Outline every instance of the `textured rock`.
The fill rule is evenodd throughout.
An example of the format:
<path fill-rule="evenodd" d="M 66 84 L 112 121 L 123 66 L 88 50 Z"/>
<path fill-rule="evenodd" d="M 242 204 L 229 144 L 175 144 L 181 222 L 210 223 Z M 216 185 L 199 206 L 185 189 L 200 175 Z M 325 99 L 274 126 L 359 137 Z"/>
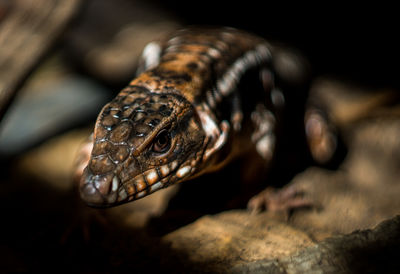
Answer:
<path fill-rule="evenodd" d="M 291 256 L 276 260 L 264 260 L 236 266 L 229 272 L 238 273 L 325 273 L 396 273 L 400 265 L 398 258 L 398 249 L 400 246 L 400 215 L 395 218 L 382 222 L 375 229 L 360 231 L 356 231 L 350 234 L 332 237 L 310 247 L 304 249 Z"/>
<path fill-rule="evenodd" d="M 400 213 L 400 203 L 398 198 L 400 194 L 399 173 L 400 160 L 399 156 L 400 148 L 400 112 L 397 104 L 398 93 L 388 90 L 377 91 L 360 89 L 336 81 L 319 79 L 314 86 L 314 100 L 319 100 L 336 128 L 338 138 L 341 138 L 347 149 L 347 154 L 336 170 L 330 170 L 318 167 L 312 167 L 297 176 L 290 182 L 290 186 L 295 186 L 304 197 L 312 201 L 317 207 L 310 211 L 300 210 L 294 211 L 290 221 L 292 225 L 304 229 L 319 239 L 325 238 L 324 232 L 337 233 L 349 233 L 354 230 L 371 228 L 386 219 L 391 218 Z"/>
<path fill-rule="evenodd" d="M 225 212 L 214 216 L 205 216 L 193 223 L 175 231 L 167 235 L 163 238 L 164 241 L 171 244 L 171 247 L 175 252 L 187 254 L 190 264 L 200 264 L 205 265 L 214 271 L 226 271 L 232 267 L 254 261 L 266 259 L 271 260 L 291 255 L 298 250 L 309 246 L 313 244 L 312 239 L 302 231 L 291 227 L 275 217 L 268 213 L 253 215 L 246 211 L 240 211 L 238 210 Z"/>
<path fill-rule="evenodd" d="M 44 0 L 42 1 L 1 1 L 0 6 L 0 46 L 1 50 L 0 55 L 0 120 L 7 109 L 7 108 L 24 81 L 66 28 L 67 24 L 79 10 L 81 1 L 77 0 L 69 1 L 62 1 Z"/>

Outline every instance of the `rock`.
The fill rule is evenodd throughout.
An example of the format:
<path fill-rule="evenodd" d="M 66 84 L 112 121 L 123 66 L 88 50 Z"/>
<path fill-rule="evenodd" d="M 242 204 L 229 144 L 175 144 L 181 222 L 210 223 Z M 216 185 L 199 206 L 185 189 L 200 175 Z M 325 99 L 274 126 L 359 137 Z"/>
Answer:
<path fill-rule="evenodd" d="M 264 213 L 257 215 L 250 215 L 248 211 L 235 210 L 225 212 L 212 216 L 205 216 L 193 223 L 164 236 L 163 241 L 171 245 L 171 249 L 177 253 L 185 254 L 190 264 L 199 264 L 214 272 L 225 272 L 234 267 L 255 261 L 268 259 L 271 260 L 285 257 L 290 255 L 298 250 L 312 245 L 314 241 L 302 231 L 291 227 L 281 220 L 268 213 Z"/>
<path fill-rule="evenodd" d="M 0 4 L 0 46 L 1 50 L 0 55 L 0 120 L 2 117 L 12 100 L 24 81 L 43 58 L 43 57 L 62 34 L 69 22 L 78 11 L 82 1 L 77 0 L 67 1 L 41 0 L 37 1 L 2 1 Z"/>
<path fill-rule="evenodd" d="M 252 215 L 244 211 L 235 210 L 212 216 L 205 216 L 193 223 L 175 231 L 163 237 L 162 242 L 170 245 L 172 255 L 181 254 L 173 258 L 186 269 L 199 273 L 209 272 L 214 273 L 362 273 L 369 272 L 376 273 L 383 269 L 392 270 L 399 266 L 396 250 L 400 247 L 400 215 L 381 223 L 373 229 L 358 231 L 345 235 L 340 235 L 328 238 L 322 241 L 315 242 L 301 230 L 296 229 L 286 223 L 277 216 L 267 213 Z"/>
<path fill-rule="evenodd" d="M 102 107 L 111 97 L 110 92 L 100 85 L 86 78 L 74 75 L 68 75 L 54 82 L 38 87 L 33 87 L 34 90 L 30 90 L 31 86 L 29 85 L 24 88 L 5 116 L 0 128 L 0 155 L 9 157 L 22 152 L 58 133 L 62 132 L 74 126 L 82 124 L 94 118 Z"/>
<path fill-rule="evenodd" d="M 303 273 L 396 273 L 400 265 L 398 258 L 398 249 L 400 246 L 400 215 L 381 223 L 375 228 L 370 230 L 356 231 L 350 234 L 333 237 L 312 246 L 299 251 L 295 254 L 278 260 L 262 260 L 234 267 L 230 272 L 235 273 L 291 273 L 289 274 Z"/>
<path fill-rule="evenodd" d="M 117 0 L 113 1 L 99 0 L 86 1 L 86 5 L 82 12 L 81 20 L 70 29 L 66 37 L 65 43 L 67 51 L 75 62 L 93 75 L 108 83 L 123 83 L 124 85 L 134 77 L 136 70 L 137 60 L 146 44 L 159 38 L 169 32 L 177 28 L 179 25 L 173 15 L 160 7 L 153 2 L 136 0 Z M 100 22 L 98 18 L 102 19 Z"/>
<path fill-rule="evenodd" d="M 319 235 L 319 231 L 334 233 L 349 233 L 357 229 L 365 229 L 373 227 L 384 220 L 391 218 L 400 213 L 400 203 L 398 198 L 400 194 L 399 174 L 400 158 L 400 117 L 398 93 L 388 90 L 370 90 L 354 87 L 344 83 L 326 79 L 320 79 L 314 84 L 310 100 L 319 100 L 320 105 L 326 113 L 336 130 L 336 136 L 341 139 L 347 149 L 347 153 L 336 169 L 327 169 L 322 166 L 318 167 L 311 167 L 295 177 L 289 184 L 298 188 L 299 194 L 312 201 L 316 207 L 312 210 L 295 210 L 291 216 L 290 223 L 296 227 L 303 229 L 312 234 L 318 239 L 323 239 L 325 235 Z"/>

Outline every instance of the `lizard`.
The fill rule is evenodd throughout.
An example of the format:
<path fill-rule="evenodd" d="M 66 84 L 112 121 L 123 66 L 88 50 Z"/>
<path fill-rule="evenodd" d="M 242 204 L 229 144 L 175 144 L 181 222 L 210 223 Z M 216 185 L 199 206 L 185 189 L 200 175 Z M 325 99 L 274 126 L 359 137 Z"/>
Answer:
<path fill-rule="evenodd" d="M 277 122 L 286 102 L 284 86 L 285 82 L 274 59 L 277 54 L 277 48 L 263 38 L 245 31 L 227 27 L 208 28 L 190 27 L 176 31 L 162 40 L 149 43 L 144 49 L 138 69 L 137 77 L 130 82 L 114 99 L 103 107 L 96 121 L 91 145 L 85 149 L 87 153 L 87 165 L 80 177 L 79 185 L 80 197 L 91 207 L 110 207 L 139 199 L 165 187 L 192 179 L 206 173 L 217 171 L 247 151 L 254 149 L 267 165 L 272 161 L 276 144 Z"/>

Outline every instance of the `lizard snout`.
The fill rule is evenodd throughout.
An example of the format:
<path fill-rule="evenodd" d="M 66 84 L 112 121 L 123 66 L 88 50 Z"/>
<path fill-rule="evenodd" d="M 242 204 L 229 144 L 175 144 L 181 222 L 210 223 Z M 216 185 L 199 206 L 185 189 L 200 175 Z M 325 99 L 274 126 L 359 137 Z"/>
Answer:
<path fill-rule="evenodd" d="M 86 168 L 83 173 L 83 175 L 81 178 L 79 188 L 81 197 L 88 205 L 98 207 L 103 207 L 110 206 L 117 203 L 118 197 L 122 195 L 124 194 L 117 191 L 124 188 L 120 188 L 120 180 L 117 176 L 112 173 L 107 174 L 97 175 L 92 174 L 89 168 Z"/>

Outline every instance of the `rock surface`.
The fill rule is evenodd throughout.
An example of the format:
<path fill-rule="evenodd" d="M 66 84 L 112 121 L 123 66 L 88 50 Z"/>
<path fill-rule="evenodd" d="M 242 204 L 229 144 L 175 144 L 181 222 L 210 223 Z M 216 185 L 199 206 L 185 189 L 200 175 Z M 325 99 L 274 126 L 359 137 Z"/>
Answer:
<path fill-rule="evenodd" d="M 170 244 L 172 249 L 177 253 L 182 253 L 186 255 L 191 264 L 198 264 L 206 266 L 210 270 L 218 272 L 224 272 L 234 267 L 256 261 L 261 260 L 272 260 L 288 256 L 306 247 L 312 246 L 313 242 L 309 236 L 302 231 L 294 228 L 290 226 L 275 216 L 275 219 L 272 214 L 266 213 L 255 215 L 251 215 L 246 211 L 240 211 L 239 210 L 226 212 L 212 216 L 205 216 L 193 223 L 175 231 L 167 235 L 162 239 L 166 242 Z"/>

